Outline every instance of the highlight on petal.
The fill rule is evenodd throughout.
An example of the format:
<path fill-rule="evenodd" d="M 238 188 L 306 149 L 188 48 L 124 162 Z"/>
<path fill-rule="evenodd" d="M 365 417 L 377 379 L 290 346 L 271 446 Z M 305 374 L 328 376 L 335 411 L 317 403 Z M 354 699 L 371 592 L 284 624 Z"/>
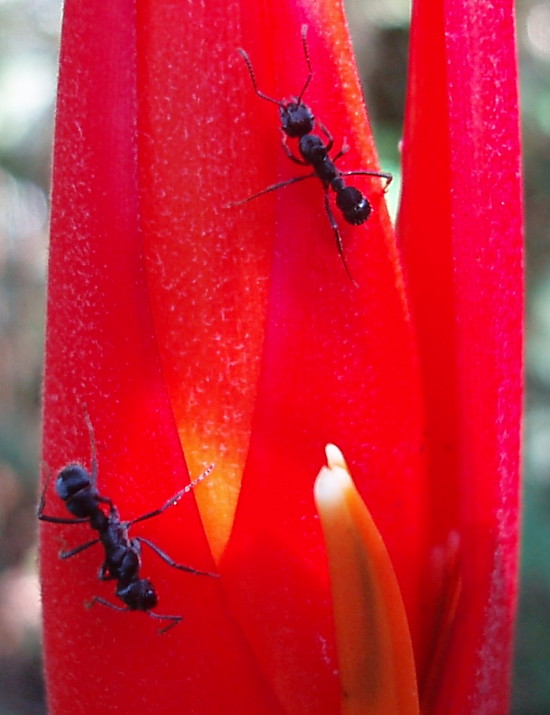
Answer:
<path fill-rule="evenodd" d="M 370 514 L 354 485 L 341 452 L 335 445 L 330 444 L 325 448 L 328 466 L 321 469 L 314 486 L 314 497 L 321 521 L 327 548 L 332 591 L 340 680 L 343 694 L 342 711 L 345 715 L 360 714 L 411 714 L 419 712 L 416 678 L 411 638 L 399 586 L 387 550 Z"/>

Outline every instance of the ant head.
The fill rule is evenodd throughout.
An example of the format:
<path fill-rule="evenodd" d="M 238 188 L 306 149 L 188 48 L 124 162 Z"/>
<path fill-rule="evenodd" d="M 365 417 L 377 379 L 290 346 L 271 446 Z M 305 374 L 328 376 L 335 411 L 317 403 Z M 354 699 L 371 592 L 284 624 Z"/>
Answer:
<path fill-rule="evenodd" d="M 96 510 L 98 498 L 97 497 L 97 491 L 92 476 L 82 465 L 76 464 L 70 464 L 62 469 L 57 477 L 56 486 L 56 491 L 58 495 L 65 503 L 68 510 L 75 516 L 79 518 L 88 518 Z"/>
<path fill-rule="evenodd" d="M 360 225 L 366 221 L 371 212 L 371 205 L 364 195 L 360 191 L 354 187 L 349 186 L 336 193 L 336 203 L 346 221 L 353 225 Z"/>
<path fill-rule="evenodd" d="M 314 125 L 315 118 L 309 107 L 298 99 L 298 100 L 280 104 L 280 114 L 282 129 L 288 136 L 294 138 L 303 136 L 312 132 Z"/>
<path fill-rule="evenodd" d="M 59 473 L 56 482 L 56 491 L 59 497 L 65 502 L 72 497 L 78 492 L 91 486 L 92 482 L 90 473 L 80 464 L 70 464 L 62 469 Z"/>
<path fill-rule="evenodd" d="M 124 589 L 118 590 L 118 594 L 131 610 L 147 611 L 155 607 L 158 602 L 158 597 L 152 582 L 148 579 L 137 579 L 126 586 Z"/>

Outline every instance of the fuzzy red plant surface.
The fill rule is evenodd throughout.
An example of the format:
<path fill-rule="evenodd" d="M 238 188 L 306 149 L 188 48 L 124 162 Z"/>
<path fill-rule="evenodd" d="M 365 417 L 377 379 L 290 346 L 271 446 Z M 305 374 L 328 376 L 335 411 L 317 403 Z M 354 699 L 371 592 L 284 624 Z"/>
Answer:
<path fill-rule="evenodd" d="M 454 2 L 439 8 L 417 1 L 411 47 L 411 74 L 404 145 L 404 190 L 398 230 L 400 254 L 384 204 L 383 180 L 350 176 L 368 197 L 374 212 L 362 227 L 339 224 L 354 285 L 346 275 L 324 207 L 323 186 L 313 178 L 238 206 L 234 203 L 301 172 L 281 151 L 278 107 L 257 97 L 237 47 L 247 50 L 261 91 L 279 100 L 299 93 L 308 74 L 300 34 L 304 24 L 314 76 L 303 99 L 335 137 L 337 152 L 345 139 L 352 149 L 337 162 L 342 171 L 378 168 L 339 2 L 184 2 L 119 0 L 95 7 L 80 0 L 66 1 L 55 142 L 44 404 L 44 461 L 53 473 L 69 462 L 92 463 L 85 413 L 89 414 L 97 441 L 98 485 L 128 520 L 159 506 L 212 462 L 214 472 L 177 506 L 131 530 L 155 542 L 176 561 L 221 574 L 219 580 L 180 573 L 152 554 L 144 554 L 143 574 L 153 580 L 160 597 L 158 613 L 181 614 L 185 620 L 164 635 L 147 615 L 82 606 L 94 594 L 116 603 L 114 583 L 95 578 L 103 557 L 98 545 L 66 561 L 58 560 L 59 536 L 72 547 L 93 538 L 88 525 L 41 526 L 41 552 L 46 673 L 50 712 L 338 713 L 342 702 L 328 560 L 312 489 L 326 442 L 337 443 L 385 544 L 402 596 L 417 664 L 419 690 L 427 712 L 505 712 L 515 591 L 519 417 L 521 402 L 521 209 L 511 2 Z M 67 515 L 51 487 L 46 496 L 48 514 Z"/>

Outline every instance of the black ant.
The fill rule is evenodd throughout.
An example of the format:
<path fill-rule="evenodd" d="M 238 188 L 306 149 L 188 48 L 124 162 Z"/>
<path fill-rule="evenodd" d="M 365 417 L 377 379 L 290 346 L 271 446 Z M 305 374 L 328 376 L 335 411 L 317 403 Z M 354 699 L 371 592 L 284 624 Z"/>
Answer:
<path fill-rule="evenodd" d="M 343 176 L 362 175 L 374 176 L 386 179 L 386 190 L 393 178 L 390 173 L 363 170 L 341 172 L 334 163 L 350 149 L 345 144 L 333 158 L 329 156 L 334 144 L 334 139 L 323 123 L 317 122 L 327 141 L 326 145 L 318 135 L 312 133 L 315 125 L 315 117 L 311 110 L 302 100 L 303 96 L 313 77 L 313 73 L 306 39 L 307 25 L 303 25 L 301 31 L 302 43 L 307 66 L 309 72 L 301 91 L 297 97 L 292 97 L 290 101 L 281 101 L 267 95 L 258 89 L 257 83 L 251 60 L 244 49 L 237 48 L 247 66 L 255 93 L 261 98 L 279 106 L 281 125 L 283 136 L 282 145 L 287 156 L 295 163 L 313 168 L 313 173 L 293 178 L 272 185 L 235 204 L 242 205 L 260 196 L 306 179 L 316 177 L 322 182 L 325 193 L 325 209 L 336 240 L 337 247 L 350 281 L 357 285 L 350 272 L 345 258 L 342 239 L 329 200 L 329 188 L 336 193 L 336 204 L 346 221 L 353 225 L 360 225 L 366 221 L 371 212 L 372 208 L 367 198 L 357 188 L 346 185 Z M 298 146 L 300 157 L 294 155 L 286 142 L 286 137 L 299 138 Z"/>
<path fill-rule="evenodd" d="M 181 498 L 212 472 L 213 465 L 207 468 L 200 476 L 178 492 L 159 508 L 129 521 L 121 521 L 118 510 L 110 498 L 100 494 L 97 488 L 98 465 L 95 439 L 91 421 L 86 413 L 86 423 L 89 431 L 92 457 L 91 462 L 91 472 L 78 463 L 70 464 L 59 471 L 56 482 L 56 493 L 64 501 L 68 511 L 78 518 L 67 518 L 44 515 L 45 495 L 51 476 L 49 472 L 38 506 L 37 515 L 39 520 L 60 524 L 78 524 L 87 522 L 99 536 L 69 551 L 60 551 L 60 558 L 67 559 L 98 543 L 104 547 L 105 560 L 99 571 L 99 579 L 104 580 L 117 580 L 116 595 L 126 606 L 118 606 L 95 595 L 87 606 L 99 603 L 118 611 L 143 611 L 153 618 L 171 622 L 158 632 L 164 633 L 182 620 L 182 616 L 158 614 L 150 610 L 157 606 L 158 598 L 152 581 L 139 577 L 141 544 L 145 544 L 173 568 L 199 575 L 217 577 L 218 574 L 197 570 L 189 566 L 177 563 L 153 543 L 144 537 L 129 538 L 128 530 L 134 524 L 157 516 L 178 503 Z M 106 513 L 102 504 L 109 505 Z"/>

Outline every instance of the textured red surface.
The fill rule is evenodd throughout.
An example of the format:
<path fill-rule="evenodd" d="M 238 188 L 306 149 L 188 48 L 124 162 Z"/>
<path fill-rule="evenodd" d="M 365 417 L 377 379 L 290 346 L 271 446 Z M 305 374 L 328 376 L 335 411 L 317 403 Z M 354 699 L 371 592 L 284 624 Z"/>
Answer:
<path fill-rule="evenodd" d="M 54 471 L 74 459 L 89 464 L 90 451 L 82 407 L 85 403 L 97 436 L 100 468 L 99 488 L 119 505 L 123 518 L 131 518 L 165 502 L 188 478 L 159 357 L 143 263 L 136 144 L 136 22 L 133 2 L 99 3 L 71 1 L 66 4 L 56 136 L 44 415 L 44 459 Z M 164 636 L 157 635 L 158 624 L 143 614 L 120 614 L 98 605 L 87 611 L 82 603 L 96 593 L 115 602 L 113 582 L 102 584 L 95 578 L 102 559 L 99 546 L 62 563 L 57 556 L 60 535 L 72 546 L 90 539 L 88 527 L 44 525 L 41 530 L 41 567 L 44 609 L 44 640 L 50 713 L 148 712 L 225 713 L 229 702 L 236 712 L 278 712 L 243 639 L 225 615 L 220 581 L 176 572 L 151 553 L 145 553 L 143 575 L 152 578 L 161 597 L 157 612 L 182 614 L 186 620 Z M 136 526 L 135 532 L 151 537 L 177 561 L 215 570 L 193 497 L 189 495 L 176 507 L 155 520 Z M 52 488 L 48 494 L 48 513 L 63 514 Z"/>
<path fill-rule="evenodd" d="M 377 179 L 356 179 L 373 204 L 373 217 L 362 227 L 341 226 L 347 259 L 359 289 L 346 278 L 326 216 L 319 181 L 305 181 L 237 208 L 226 204 L 300 172 L 281 150 L 277 107 L 256 97 L 236 48 L 244 46 L 252 59 L 260 88 L 277 98 L 300 91 L 306 74 L 299 29 L 306 22 L 314 78 L 304 99 L 339 142 L 346 138 L 352 149 L 341 161 L 342 169 L 377 168 L 338 2 L 140 2 L 137 12 L 128 0 L 93 7 L 79 0 L 67 0 L 65 12 L 55 153 L 44 416 L 44 459 L 53 471 L 70 461 L 90 462 L 83 403 L 91 416 L 98 442 L 101 490 L 113 498 L 127 519 L 163 503 L 181 484 L 213 460 L 217 466 L 207 482 L 161 518 L 136 526 L 177 560 L 210 570 L 219 556 L 220 581 L 178 573 L 147 553 L 143 572 L 159 586 L 159 613 L 182 613 L 186 620 L 161 638 L 151 618 L 81 605 L 94 593 L 113 600 L 114 586 L 96 581 L 101 551 L 93 548 L 63 563 L 57 557 L 59 534 L 72 546 L 90 538 L 87 526 L 41 526 L 41 551 L 47 676 L 51 713 L 95 712 L 286 713 L 331 715 L 339 710 L 339 694 L 325 550 L 311 492 L 328 440 L 340 446 L 389 550 L 402 589 L 419 663 L 425 667 L 434 648 L 437 614 L 427 608 L 442 592 L 427 588 L 429 547 L 444 546 L 451 531 L 460 533 L 465 632 L 452 641 L 443 693 L 453 693 L 454 672 L 464 701 L 475 702 L 485 683 L 475 681 L 471 642 L 491 649 L 490 627 L 509 638 L 514 568 L 519 376 L 520 283 L 518 261 L 519 203 L 513 111 L 499 125 L 494 81 L 484 79 L 481 108 L 467 95 L 446 96 L 446 82 L 468 77 L 473 94 L 480 50 L 463 52 L 439 49 L 446 72 L 435 62 L 415 75 L 439 88 L 424 113 L 422 88 L 413 85 L 406 138 L 404 202 L 400 224 L 422 360 L 419 364 L 391 229 Z M 450 118 L 473 127 L 456 147 L 449 139 Z M 431 121 L 446 151 L 434 157 L 435 134 L 415 128 Z M 508 656 L 491 653 L 491 667 L 505 674 Z M 513 104 L 513 75 L 498 85 Z M 48 513 L 63 513 L 52 490 L 48 495 Z M 430 698 L 435 702 L 440 682 L 432 667 Z M 494 595 L 493 621 L 479 620 Z M 433 119 L 448 108 L 446 129 Z M 512 210 L 504 226 L 502 196 Z M 502 32 L 511 32 L 508 14 L 502 16 Z M 486 670 L 491 697 L 497 686 Z"/>
<path fill-rule="evenodd" d="M 523 309 L 522 214 L 516 61 L 512 2 L 504 0 L 434 3 L 416 2 L 411 39 L 411 66 L 403 156 L 404 169 L 399 231 L 421 357 L 427 408 L 427 442 L 430 466 L 430 517 L 432 546 L 444 546 L 450 535 L 456 546 L 462 588 L 455 621 L 447 636 L 448 642 L 424 692 L 431 713 L 507 713 L 516 582 L 517 512 L 522 375 L 522 315 Z"/>
<path fill-rule="evenodd" d="M 418 375 L 393 243 L 378 180 L 358 180 L 371 197 L 376 211 L 365 227 L 342 227 L 349 265 L 361 288 L 355 289 L 344 272 L 324 210 L 322 190 L 317 181 L 305 182 L 231 210 L 222 205 L 284 178 L 306 173 L 287 160 L 280 146 L 278 109 L 254 95 L 246 67 L 235 51 L 237 43 L 248 50 L 261 88 L 275 97 L 286 97 L 300 90 L 307 72 L 300 40 L 300 25 L 306 22 L 314 77 L 305 99 L 340 142 L 346 137 L 353 148 L 342 162 L 343 168 L 373 168 L 374 159 L 356 78 L 345 59 L 348 43 L 340 13 L 326 5 L 327 16 L 279 3 L 228 22 L 225 9 L 211 12 L 200 43 L 189 37 L 188 26 L 175 6 L 156 4 L 141 24 L 147 28 L 142 56 L 150 69 L 144 100 L 142 168 L 147 188 L 142 204 L 149 283 L 159 348 L 185 451 L 190 460 L 205 451 L 220 467 L 220 480 L 233 468 L 243 483 L 232 534 L 220 566 L 230 606 L 287 712 L 335 713 L 339 696 L 324 544 L 312 497 L 313 481 L 322 462 L 326 441 L 340 445 L 388 543 L 414 624 L 418 599 L 422 487 L 420 471 L 422 429 Z M 166 37 L 202 69 L 200 86 L 167 60 Z M 168 96 L 173 107 L 162 106 Z"/>

